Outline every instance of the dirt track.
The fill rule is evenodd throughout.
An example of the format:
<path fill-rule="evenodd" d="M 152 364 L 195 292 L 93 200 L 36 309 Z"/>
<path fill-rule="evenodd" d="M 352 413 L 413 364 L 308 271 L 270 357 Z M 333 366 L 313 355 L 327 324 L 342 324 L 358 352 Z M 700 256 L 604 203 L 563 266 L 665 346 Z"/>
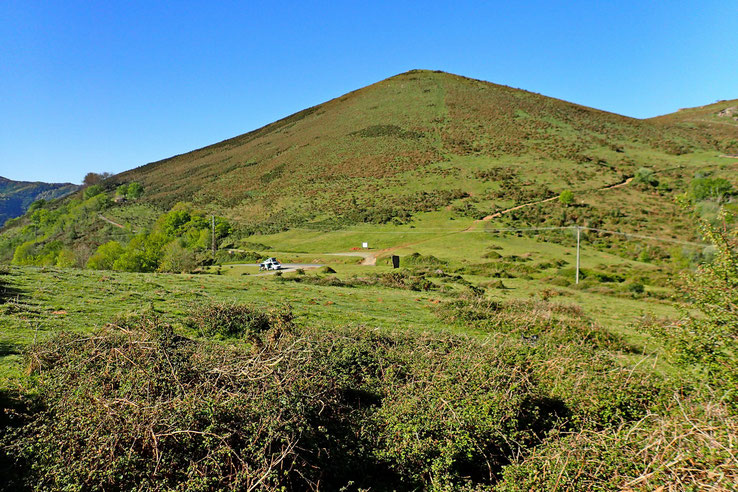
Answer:
<path fill-rule="evenodd" d="M 507 209 L 502 210 L 477 220 L 465 230 L 449 233 L 454 234 L 468 232 L 472 231 L 478 223 L 486 222 L 517 210 L 527 207 L 553 201 L 559 198 L 559 195 L 548 198 L 515 206 Z M 360 265 L 376 265 L 377 258 L 383 254 L 391 252 L 402 248 L 419 244 L 432 240 L 430 239 L 423 240 L 411 243 L 407 243 L 383 249 L 369 254 L 365 256 L 365 254 L 359 254 L 355 256 L 364 256 L 364 260 L 361 261 Z M 590 193 L 610 190 L 620 188 L 625 186 L 632 182 L 633 177 L 629 177 L 622 182 L 596 189 L 580 192 L 578 193 Z"/>
<path fill-rule="evenodd" d="M 494 218 L 498 218 L 507 213 L 530 206 L 552 201 L 559 198 L 557 195 L 546 199 L 527 203 L 497 212 L 496 213 L 485 217 L 479 221 L 488 221 Z M 627 185 L 634 179 L 631 177 L 622 182 L 586 192 L 584 193 L 593 192 L 604 191 L 619 188 Z"/>

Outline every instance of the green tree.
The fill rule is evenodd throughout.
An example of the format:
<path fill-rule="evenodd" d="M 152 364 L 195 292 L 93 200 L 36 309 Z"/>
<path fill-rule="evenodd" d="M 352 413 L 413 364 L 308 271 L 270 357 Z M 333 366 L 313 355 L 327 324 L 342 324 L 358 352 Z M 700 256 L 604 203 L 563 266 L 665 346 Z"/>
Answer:
<path fill-rule="evenodd" d="M 688 364 L 705 373 L 707 379 L 714 387 L 724 392 L 726 401 L 732 405 L 734 410 L 738 410 L 738 353 L 735 348 L 738 338 L 738 231 L 719 229 L 703 220 L 702 227 L 703 236 L 715 246 L 715 255 L 712 262 L 700 265 L 695 272 L 686 277 L 686 295 L 692 302 L 692 307 L 701 313 L 697 316 L 689 315 L 686 321 L 674 328 L 676 351 L 680 361 Z M 727 219 L 723 211 L 723 218 Z"/>
<path fill-rule="evenodd" d="M 103 188 L 100 184 L 96 184 L 94 185 L 88 186 L 88 187 L 84 189 L 83 196 L 85 200 L 87 200 L 100 194 L 103 192 Z"/>
<path fill-rule="evenodd" d="M 158 269 L 162 256 L 162 248 L 166 241 L 166 237 L 156 233 L 148 235 L 146 234 L 140 234 L 132 239 L 126 248 L 123 254 L 116 259 L 113 265 L 114 270 L 134 272 L 153 272 Z"/>
<path fill-rule="evenodd" d="M 194 251 L 188 249 L 183 245 L 181 240 L 177 239 L 164 246 L 163 255 L 159 269 L 161 271 L 175 273 L 190 273 L 197 267 L 198 263 Z"/>
<path fill-rule="evenodd" d="M 133 182 L 128 185 L 126 194 L 125 194 L 128 199 L 133 200 L 138 199 L 143 194 L 144 190 L 143 186 L 139 183 Z"/>
<path fill-rule="evenodd" d="M 34 263 L 35 241 L 26 241 L 18 246 L 15 250 L 12 261 L 12 265 L 31 265 Z"/>
<path fill-rule="evenodd" d="M 56 266 L 62 268 L 71 268 L 77 266 L 77 260 L 76 256 L 72 250 L 65 248 L 58 253 L 56 262 Z"/>
<path fill-rule="evenodd" d="M 562 191 L 559 197 L 559 201 L 563 204 L 567 206 L 573 204 L 574 202 L 574 195 L 572 191 L 570 190 L 565 190 L 563 191 Z"/>
<path fill-rule="evenodd" d="M 89 259 L 87 263 L 87 268 L 98 270 L 108 270 L 113 269 L 114 262 L 124 253 L 125 249 L 118 241 L 111 241 L 98 247 L 97 251 Z"/>
<path fill-rule="evenodd" d="M 693 179 L 690 183 L 688 195 L 694 203 L 705 200 L 713 200 L 719 203 L 723 202 L 728 197 L 736 193 L 730 182 L 723 178 L 717 178 L 703 177 Z"/>

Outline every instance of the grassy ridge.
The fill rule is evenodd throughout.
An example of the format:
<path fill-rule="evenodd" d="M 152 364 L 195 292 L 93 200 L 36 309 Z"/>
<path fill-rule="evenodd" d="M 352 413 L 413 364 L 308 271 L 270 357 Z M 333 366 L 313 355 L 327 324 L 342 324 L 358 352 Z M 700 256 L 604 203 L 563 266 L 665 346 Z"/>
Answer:
<path fill-rule="evenodd" d="M 141 181 L 148 191 L 146 199 L 166 207 L 182 199 L 216 208 L 233 220 L 249 224 L 256 232 L 284 229 L 308 223 L 330 218 L 332 226 L 387 220 L 418 212 L 411 207 L 421 200 L 419 193 L 436 194 L 426 210 L 436 210 L 462 200 L 465 192 L 481 200 L 481 210 L 556 194 L 567 188 L 593 188 L 618 182 L 644 165 L 659 171 L 680 166 L 679 177 L 689 179 L 700 166 L 729 164 L 716 158 L 723 149 L 702 132 L 691 132 L 689 128 L 624 117 L 511 88 L 438 72 L 412 70 L 304 111 L 250 133 L 205 148 L 132 170 L 115 178 L 119 181 Z M 494 173 L 511 172 L 503 187 Z M 736 137 L 736 128 L 724 130 Z"/>
<path fill-rule="evenodd" d="M 278 251 L 285 249 L 273 242 L 285 231 L 293 231 L 309 244 L 317 232 L 327 233 L 321 249 L 305 250 L 313 255 L 341 251 L 340 231 L 355 228 L 388 232 L 384 225 L 397 226 L 382 242 L 396 248 L 406 243 L 401 226 L 436 229 L 440 235 L 460 230 L 459 226 L 521 204 L 533 203 L 571 190 L 572 203 L 548 202 L 522 209 L 490 221 L 490 227 L 568 226 L 573 224 L 694 241 L 693 219 L 674 203 L 698 174 L 735 180 L 738 160 L 721 155 L 728 150 L 723 137 L 738 136 L 734 119 L 717 115 L 733 101 L 678 113 L 671 119 L 637 120 L 506 87 L 440 72 L 412 71 L 388 79 L 295 114 L 257 130 L 210 146 L 125 172 L 103 183 L 111 199 L 119 183 L 141 182 L 145 193 L 134 202 L 107 202 L 75 220 L 73 235 L 59 228 L 59 223 L 41 231 L 31 216 L 20 219 L 5 228 L 0 244 L 0 256 L 10 259 L 18 246 L 32 242 L 34 251 L 74 250 L 76 263 L 83 266 L 99 245 L 111 240 L 130 241 L 134 232 L 150 230 L 159 216 L 181 200 L 191 202 L 204 213 L 226 217 L 236 228 L 227 245 L 254 233 Z M 649 182 L 602 190 L 645 171 L 652 174 Z M 622 241 L 612 240 L 613 249 L 629 259 L 641 253 Z M 719 205 L 711 202 L 702 207 L 699 216 L 715 219 Z M 688 118 L 705 118 L 716 123 L 697 131 Z M 98 213 L 127 227 L 118 229 L 98 217 Z M 669 256 L 666 247 L 655 256 Z"/>

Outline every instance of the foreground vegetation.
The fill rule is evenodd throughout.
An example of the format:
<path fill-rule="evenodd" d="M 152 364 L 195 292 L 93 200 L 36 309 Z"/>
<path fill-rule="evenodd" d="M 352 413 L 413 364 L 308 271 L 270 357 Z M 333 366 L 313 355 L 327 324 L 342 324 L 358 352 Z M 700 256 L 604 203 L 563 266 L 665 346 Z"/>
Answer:
<path fill-rule="evenodd" d="M 687 291 L 693 298 L 692 315 L 679 319 L 644 318 L 619 334 L 593 321 L 580 306 L 543 297 L 496 299 L 473 285 L 442 292 L 419 279 L 425 266 L 439 261 L 415 255 L 415 267 L 400 274 L 379 268 L 375 279 L 325 273 L 244 279 L 239 289 L 230 276 L 183 277 L 122 274 L 103 279 L 101 297 L 122 296 L 119 305 L 88 306 L 65 290 L 38 285 L 28 293 L 33 278 L 62 280 L 73 272 L 8 269 L 2 276 L 6 330 L 25 338 L 27 350 L 6 367 L 4 457 L 10 487 L 43 489 L 76 488 L 180 488 L 189 490 L 275 488 L 435 490 L 593 490 L 709 487 L 729 490 L 738 479 L 735 339 L 738 332 L 736 242 L 732 233 L 708 228 L 707 233 L 716 246 L 716 260 L 693 275 Z M 365 297 L 383 297 L 380 309 L 350 309 Z M 670 342 L 646 349 L 664 333 Z M 78 272 L 76 282 L 97 274 Z M 120 311 L 126 304 L 139 307 L 135 312 Z M 26 367 L 29 378 L 13 368 Z"/>

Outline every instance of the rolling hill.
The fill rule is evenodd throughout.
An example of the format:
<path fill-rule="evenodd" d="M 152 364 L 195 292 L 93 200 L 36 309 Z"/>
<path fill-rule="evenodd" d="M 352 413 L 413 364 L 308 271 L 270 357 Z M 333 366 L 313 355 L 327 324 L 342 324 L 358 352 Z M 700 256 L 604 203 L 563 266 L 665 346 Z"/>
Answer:
<path fill-rule="evenodd" d="M 422 210 L 442 208 L 467 193 L 480 199 L 496 189 L 494 185 L 480 186 L 480 181 L 504 182 L 511 191 L 477 206 L 485 212 L 495 210 L 495 206 L 573 189 L 618 183 L 644 165 L 661 171 L 681 164 L 690 167 L 697 158 L 703 163 L 721 152 L 734 150 L 728 137 L 738 138 L 738 127 L 713 116 L 715 122 L 695 128 L 696 123 L 681 116 L 703 114 L 688 111 L 651 120 L 636 120 L 524 91 L 445 73 L 418 70 L 404 73 L 295 114 L 254 131 L 210 146 L 116 175 L 114 182 L 139 181 L 147 188 L 146 201 L 167 207 L 182 199 L 215 209 L 234 219 L 263 225 L 274 224 L 284 228 L 324 220 L 348 223 L 380 221 L 388 215 L 401 216 Z M 719 105 L 702 110 L 707 114 Z M 433 203 L 417 204 L 424 199 Z"/>
<path fill-rule="evenodd" d="M 51 200 L 62 197 L 75 191 L 80 187 L 70 183 L 54 183 L 32 182 L 14 181 L 0 176 L 0 225 L 4 224 L 7 220 L 23 215 L 30 205 L 32 203 L 37 200 Z"/>
<path fill-rule="evenodd" d="M 118 186 L 137 181 L 146 191 L 136 202 L 97 204 L 74 219 L 74 233 L 60 226 L 45 235 L 40 242 L 87 242 L 90 251 L 109 239 L 120 239 L 123 230 L 96 218 L 104 205 L 106 217 L 132 230 L 146 229 L 178 202 L 189 202 L 199 209 L 228 219 L 235 227 L 239 237 L 274 234 L 289 230 L 336 231 L 363 224 L 423 225 L 424 214 L 436 213 L 432 226 L 449 229 L 487 217 L 498 226 L 568 226 L 572 224 L 687 240 L 697 239 L 692 219 L 673 200 L 687 189 L 695 175 L 735 179 L 738 161 L 725 155 L 736 151 L 738 125 L 733 117 L 720 115 L 737 102 L 727 101 L 646 120 L 635 119 L 508 87 L 441 72 L 414 69 L 294 114 L 259 129 L 204 148 L 139 167 L 104 180 L 109 199 Z M 5 257 L 26 240 L 39 241 L 28 229 L 6 230 L 0 247 Z M 572 190 L 573 202 L 565 205 L 554 199 L 563 191 Z M 629 180 L 638 174 L 650 176 L 648 180 Z M 705 207 L 706 213 L 715 215 L 716 207 Z"/>
<path fill-rule="evenodd" d="M 647 120 L 667 128 L 684 130 L 690 132 L 694 135 L 699 135 L 702 141 L 711 143 L 718 148 L 729 154 L 738 154 L 738 99 L 719 101 L 715 103 L 694 108 L 686 108 L 670 114 L 653 118 Z"/>

